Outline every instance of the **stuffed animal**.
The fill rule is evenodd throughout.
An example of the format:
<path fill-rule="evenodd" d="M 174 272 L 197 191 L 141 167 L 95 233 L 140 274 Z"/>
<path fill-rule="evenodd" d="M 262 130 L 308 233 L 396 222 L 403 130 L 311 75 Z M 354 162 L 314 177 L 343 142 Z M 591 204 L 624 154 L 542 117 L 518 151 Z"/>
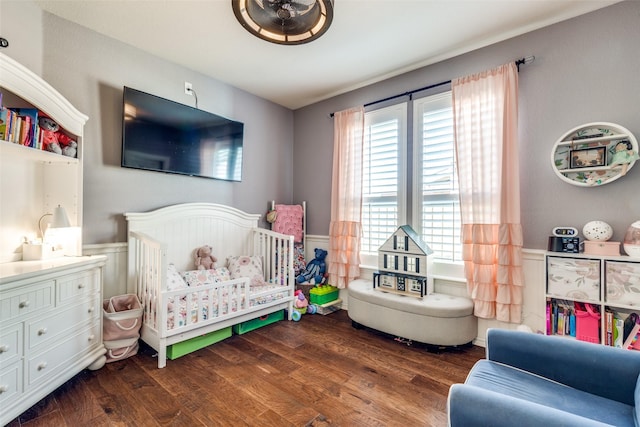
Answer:
<path fill-rule="evenodd" d="M 308 262 L 303 272 L 296 277 L 296 282 L 299 283 L 312 282 L 319 286 L 323 282 L 326 271 L 326 266 L 325 259 L 327 255 L 327 251 L 316 247 L 314 251 L 315 255 L 314 259 Z"/>
<path fill-rule="evenodd" d="M 57 154 L 62 154 L 62 149 L 58 143 L 57 132 L 59 131 L 59 127 L 57 123 L 51 119 L 47 117 L 38 117 L 38 123 L 42 137 L 43 149 L 47 151 L 53 152 Z"/>
<path fill-rule="evenodd" d="M 70 157 L 75 157 L 77 150 L 77 143 L 61 131 L 59 126 L 55 121 L 48 117 L 39 117 L 38 122 L 42 136 L 43 149 L 58 154 L 64 154 L 64 152 L 63 147 L 70 146 L 73 142 L 73 147 L 67 152 L 70 154 L 65 154 Z"/>
<path fill-rule="evenodd" d="M 68 145 L 62 148 L 62 155 L 70 157 L 75 158 L 77 153 L 77 143 L 74 141 L 70 141 Z"/>
<path fill-rule="evenodd" d="M 201 247 L 196 249 L 195 254 L 195 265 L 198 270 L 206 270 L 213 269 L 217 261 L 216 257 L 212 255 L 212 247 L 205 245 Z"/>

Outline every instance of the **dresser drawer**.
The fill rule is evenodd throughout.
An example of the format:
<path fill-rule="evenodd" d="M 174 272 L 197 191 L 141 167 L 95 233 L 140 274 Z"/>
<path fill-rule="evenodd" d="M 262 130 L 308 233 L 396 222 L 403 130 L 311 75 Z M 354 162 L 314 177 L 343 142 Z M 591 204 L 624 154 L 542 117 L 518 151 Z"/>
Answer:
<path fill-rule="evenodd" d="M 53 305 L 54 281 L 52 280 L 31 285 L 4 293 L 0 293 L 0 321 L 5 322 L 14 321 L 19 319 L 26 315 L 36 312 L 41 312 Z"/>
<path fill-rule="evenodd" d="M 560 298 L 567 298 L 597 302 L 600 298 L 600 260 L 557 257 L 549 256 L 547 259 L 547 294 Z"/>
<path fill-rule="evenodd" d="M 81 330 L 71 334 L 65 335 L 64 339 L 57 340 L 44 350 L 28 358 L 26 365 L 27 375 L 26 379 L 27 383 L 25 387 L 29 387 L 39 382 L 50 378 L 74 365 L 83 357 L 87 354 L 89 350 L 97 346 L 102 345 L 101 340 L 101 322 L 96 322 Z"/>
<path fill-rule="evenodd" d="M 8 365 L 19 360 L 22 355 L 23 331 L 23 325 L 21 323 L 6 327 L 3 325 L 0 329 L 0 370 L 1 370 Z"/>
<path fill-rule="evenodd" d="M 63 303 L 75 300 L 82 297 L 96 293 L 100 291 L 100 269 L 96 268 L 88 271 L 66 276 L 63 277 L 57 280 L 57 300 L 59 303 Z"/>
<path fill-rule="evenodd" d="M 0 371 L 0 408 L 7 408 L 12 401 L 16 401 L 22 391 L 22 362 L 17 362 L 7 366 L 3 365 Z"/>
<path fill-rule="evenodd" d="M 635 262 L 613 261 L 605 261 L 605 273 L 606 289 L 605 302 L 612 304 L 634 306 L 640 306 L 640 263 Z"/>
<path fill-rule="evenodd" d="M 90 323 L 100 320 L 101 313 L 100 308 L 100 302 L 96 297 L 92 300 L 85 300 L 73 306 L 54 312 L 43 318 L 27 321 L 25 327 L 25 332 L 27 339 L 27 348 L 30 350 L 42 345 L 51 345 L 52 340 L 64 339 L 68 333 L 83 327 Z"/>

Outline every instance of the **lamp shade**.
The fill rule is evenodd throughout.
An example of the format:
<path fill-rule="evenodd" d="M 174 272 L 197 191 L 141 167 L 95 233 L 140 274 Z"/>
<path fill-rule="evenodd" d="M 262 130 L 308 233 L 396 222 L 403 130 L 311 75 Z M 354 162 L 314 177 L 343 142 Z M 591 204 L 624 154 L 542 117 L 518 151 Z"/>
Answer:
<path fill-rule="evenodd" d="M 62 228 L 71 227 L 69 219 L 65 210 L 62 206 L 59 205 L 54 209 L 52 223 L 48 226 L 51 228 Z"/>
<path fill-rule="evenodd" d="M 333 2 L 329 0 L 232 0 L 232 6 L 235 16 L 247 31 L 264 40 L 274 43 L 286 45 L 293 45 L 307 43 L 316 39 L 326 32 L 333 20 Z"/>

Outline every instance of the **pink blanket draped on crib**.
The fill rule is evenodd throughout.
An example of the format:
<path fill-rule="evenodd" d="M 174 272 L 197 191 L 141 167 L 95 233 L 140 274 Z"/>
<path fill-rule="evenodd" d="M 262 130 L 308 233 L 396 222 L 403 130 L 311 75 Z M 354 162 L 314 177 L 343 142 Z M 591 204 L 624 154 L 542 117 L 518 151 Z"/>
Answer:
<path fill-rule="evenodd" d="M 304 214 L 302 205 L 289 205 L 275 204 L 276 218 L 272 225 L 272 230 L 281 233 L 294 236 L 294 242 L 302 242 L 303 238 L 303 216 Z"/>

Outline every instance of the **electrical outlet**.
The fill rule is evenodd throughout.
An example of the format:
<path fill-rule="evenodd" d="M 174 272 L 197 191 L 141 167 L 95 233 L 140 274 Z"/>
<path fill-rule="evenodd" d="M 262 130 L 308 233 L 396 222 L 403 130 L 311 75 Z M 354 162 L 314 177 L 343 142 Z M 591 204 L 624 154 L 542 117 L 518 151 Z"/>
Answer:
<path fill-rule="evenodd" d="M 188 82 L 185 81 L 184 86 L 185 94 L 189 95 L 193 95 L 192 90 L 192 83 Z"/>

